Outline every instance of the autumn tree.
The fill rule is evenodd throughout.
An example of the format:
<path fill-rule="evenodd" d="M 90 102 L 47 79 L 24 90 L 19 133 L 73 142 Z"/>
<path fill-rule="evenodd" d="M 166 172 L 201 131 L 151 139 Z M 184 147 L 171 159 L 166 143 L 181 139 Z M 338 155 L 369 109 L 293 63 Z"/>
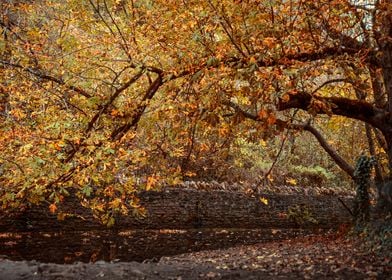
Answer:
<path fill-rule="evenodd" d="M 298 0 L 240 1 L 133 0 L 127 1 L 98 0 L 78 1 L 39 0 L 2 1 L 0 23 L 2 34 L 0 41 L 1 86 L 0 90 L 1 134 L 2 206 L 14 208 L 29 203 L 47 202 L 52 212 L 56 212 L 58 204 L 69 195 L 70 189 L 106 223 L 112 223 L 114 213 L 138 209 L 135 193 L 140 185 L 150 189 L 159 183 L 174 184 L 188 171 L 192 151 L 219 153 L 238 134 L 261 140 L 292 129 L 311 132 L 340 168 L 353 178 L 354 172 L 352 164 L 338 154 L 312 123 L 322 115 L 343 117 L 363 122 L 366 126 L 370 150 L 378 159 L 377 180 L 388 177 L 392 166 L 392 5 L 389 1 L 324 0 L 315 2 Z M 144 174 L 144 180 L 140 181 L 140 173 Z"/>

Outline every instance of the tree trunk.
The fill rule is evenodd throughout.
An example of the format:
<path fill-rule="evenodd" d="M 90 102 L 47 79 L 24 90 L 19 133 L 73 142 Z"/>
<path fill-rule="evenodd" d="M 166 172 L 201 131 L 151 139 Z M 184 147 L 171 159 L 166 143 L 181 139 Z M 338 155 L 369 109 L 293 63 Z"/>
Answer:
<path fill-rule="evenodd" d="M 385 137 L 387 142 L 387 152 L 389 163 L 389 175 L 384 182 L 379 190 L 378 207 L 380 209 L 387 214 L 392 212 L 392 158 L 392 135 L 390 135 Z"/>
<path fill-rule="evenodd" d="M 382 131 L 386 141 L 386 150 L 388 158 L 388 169 L 389 173 L 385 182 L 382 186 L 379 193 L 379 198 L 378 205 L 388 212 L 392 212 L 392 125 L 391 127 L 392 121 L 392 43 L 388 42 L 383 46 L 383 56 L 381 64 L 382 65 L 384 86 L 388 102 L 387 105 L 387 109 L 389 113 L 389 118 L 386 119 L 387 123 L 384 125 L 390 129 Z"/>

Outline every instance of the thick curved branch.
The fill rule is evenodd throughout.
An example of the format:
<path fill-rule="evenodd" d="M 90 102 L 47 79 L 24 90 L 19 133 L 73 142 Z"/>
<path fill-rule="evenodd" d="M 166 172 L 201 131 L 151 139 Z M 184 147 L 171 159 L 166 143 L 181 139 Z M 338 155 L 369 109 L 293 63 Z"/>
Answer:
<path fill-rule="evenodd" d="M 119 88 L 117 89 L 111 97 L 106 103 L 102 105 L 101 109 L 97 112 L 96 113 L 90 121 L 87 126 L 85 132 L 86 135 L 91 132 L 94 127 L 95 124 L 101 115 L 105 113 L 109 107 L 116 99 L 121 93 L 127 89 L 133 84 L 141 77 L 143 73 L 143 69 L 142 69 L 132 77 L 125 83 Z M 74 148 L 72 150 L 64 161 L 64 162 L 68 162 L 73 158 L 83 145 L 85 139 L 82 139 L 80 143 Z"/>
<path fill-rule="evenodd" d="M 319 114 L 331 114 L 348 117 L 349 118 L 359 120 L 369 124 L 381 130 L 385 134 L 391 133 L 392 126 L 388 126 L 388 112 L 375 107 L 366 101 L 358 100 L 354 100 L 342 97 L 327 97 L 313 96 L 310 94 L 303 92 L 299 92 L 294 95 L 290 95 L 290 99 L 286 101 L 287 100 L 280 99 L 277 105 L 277 109 L 281 111 L 294 108 L 299 109 L 307 110 L 311 109 L 314 102 L 318 101 L 327 106 L 318 106 L 316 113 Z"/>
<path fill-rule="evenodd" d="M 332 58 L 335 58 L 342 55 L 356 55 L 361 52 L 361 49 L 341 47 L 329 47 L 318 50 L 316 50 L 309 52 L 301 52 L 290 54 L 288 54 L 277 59 L 268 58 L 258 59 L 256 63 L 258 67 L 271 67 L 275 66 L 293 64 L 297 62 L 308 62 L 315 61 Z M 250 63 L 246 59 L 237 57 L 228 57 L 221 60 L 220 62 L 231 67 L 237 68 L 241 68 L 245 65 L 247 65 Z M 368 59 L 373 61 L 372 54 L 373 53 L 369 53 Z M 219 65 L 219 63 L 216 64 Z"/>
<path fill-rule="evenodd" d="M 295 129 L 300 129 L 305 130 L 309 132 L 315 136 L 319 143 L 322 147 L 330 156 L 339 167 L 344 171 L 352 178 L 354 178 L 354 168 L 347 162 L 330 146 L 326 140 L 317 129 L 312 126 L 308 123 L 304 124 L 290 124 L 288 128 Z"/>
<path fill-rule="evenodd" d="M 114 92 L 114 93 L 111 97 L 102 107 L 100 111 L 96 113 L 92 119 L 90 121 L 86 129 L 86 133 L 90 132 L 98 118 L 103 114 L 122 92 L 128 88 L 134 83 L 142 76 L 143 72 L 144 69 L 142 69 L 137 73 L 130 79 Z"/>
<path fill-rule="evenodd" d="M 288 129 L 305 130 L 313 134 L 318 141 L 322 148 L 327 152 L 337 165 L 351 177 L 354 178 L 354 168 L 347 162 L 330 146 L 326 140 L 317 129 L 312 126 L 308 123 L 304 124 L 293 124 L 289 122 L 283 120 L 277 119 L 276 122 L 277 125 Z M 245 117 L 257 121 L 261 121 L 258 116 L 248 112 L 243 109 L 237 104 L 233 102 L 229 101 L 224 101 L 224 104 L 232 108 L 236 111 L 241 113 Z"/>
<path fill-rule="evenodd" d="M 289 54 L 278 59 L 266 58 L 264 56 L 256 61 L 257 66 L 261 68 L 279 66 L 293 64 L 297 62 L 308 62 L 326 59 L 335 58 L 341 55 L 351 55 L 355 56 L 362 51 L 360 49 L 340 47 L 331 47 L 327 48 L 324 48 L 320 50 L 315 50 L 311 52 L 300 52 L 292 54 Z M 218 68 L 223 65 L 236 69 L 242 69 L 250 66 L 248 58 L 228 56 L 221 59 L 217 59 L 211 66 L 206 62 L 198 63 L 187 69 L 185 69 L 177 74 L 172 74 L 165 77 L 166 81 L 177 79 L 185 76 L 195 74 L 195 73 L 204 69 L 209 69 Z M 147 70 L 158 74 L 162 74 L 162 70 L 155 68 L 149 69 L 151 68 L 146 67 Z M 369 52 L 368 59 L 373 61 L 373 54 Z"/>
<path fill-rule="evenodd" d="M 223 100 L 222 102 L 223 104 L 232 108 L 236 111 L 239 112 L 245 117 L 249 119 L 255 120 L 256 121 L 260 121 L 259 117 L 258 116 L 246 111 L 243 109 L 237 104 L 231 101 L 227 100 Z"/>
<path fill-rule="evenodd" d="M 128 122 L 113 131 L 111 135 L 111 139 L 114 141 L 116 140 L 120 140 L 131 128 L 136 127 L 144 112 L 147 106 L 147 102 L 145 101 L 151 100 L 162 84 L 164 83 L 162 75 L 158 75 L 158 76 L 151 85 L 150 85 L 142 99 L 140 104 L 133 114 Z"/>

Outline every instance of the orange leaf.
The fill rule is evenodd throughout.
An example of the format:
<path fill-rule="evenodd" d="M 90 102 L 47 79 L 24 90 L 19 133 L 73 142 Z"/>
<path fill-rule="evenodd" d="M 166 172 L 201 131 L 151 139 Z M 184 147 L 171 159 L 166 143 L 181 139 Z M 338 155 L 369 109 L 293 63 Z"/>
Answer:
<path fill-rule="evenodd" d="M 120 114 L 119 110 L 115 109 L 113 109 L 110 114 L 111 114 L 111 116 L 115 117 L 120 115 Z"/>
<path fill-rule="evenodd" d="M 267 123 L 268 125 L 272 125 L 276 123 L 276 119 L 275 115 L 271 114 L 268 116 Z"/>
<path fill-rule="evenodd" d="M 279 99 L 285 103 L 289 101 L 290 99 L 290 95 L 288 94 L 286 94 L 284 95 Z"/>
<path fill-rule="evenodd" d="M 269 48 L 273 48 L 276 44 L 276 39 L 272 37 L 266 37 L 265 39 L 264 37 L 263 44 Z"/>
<path fill-rule="evenodd" d="M 258 114 L 258 117 L 261 119 L 266 119 L 268 116 L 268 112 L 266 110 L 262 109 L 261 109 Z"/>
<path fill-rule="evenodd" d="M 49 211 L 53 214 L 56 212 L 57 208 L 57 206 L 53 203 L 49 205 Z"/>

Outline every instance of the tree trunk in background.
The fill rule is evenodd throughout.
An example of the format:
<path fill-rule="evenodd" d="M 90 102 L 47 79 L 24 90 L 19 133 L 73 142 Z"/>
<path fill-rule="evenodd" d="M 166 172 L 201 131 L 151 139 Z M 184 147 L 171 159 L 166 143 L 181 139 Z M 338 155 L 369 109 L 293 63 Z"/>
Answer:
<path fill-rule="evenodd" d="M 380 13 L 382 25 L 380 32 L 381 36 L 377 37 L 377 42 L 380 48 L 382 55 L 380 62 L 379 62 L 382 69 L 382 76 L 384 84 L 387 101 L 386 107 L 389 114 L 387 118 L 387 124 L 384 125 L 388 128 L 383 133 L 387 144 L 388 168 L 389 166 L 388 177 L 385 184 L 383 184 L 380 194 L 380 202 L 387 205 L 388 208 L 391 209 L 392 201 L 392 125 L 392 68 L 392 14 L 387 10 L 391 7 L 387 0 L 385 3 L 381 2 L 381 5 L 385 5 L 387 11 Z"/>

